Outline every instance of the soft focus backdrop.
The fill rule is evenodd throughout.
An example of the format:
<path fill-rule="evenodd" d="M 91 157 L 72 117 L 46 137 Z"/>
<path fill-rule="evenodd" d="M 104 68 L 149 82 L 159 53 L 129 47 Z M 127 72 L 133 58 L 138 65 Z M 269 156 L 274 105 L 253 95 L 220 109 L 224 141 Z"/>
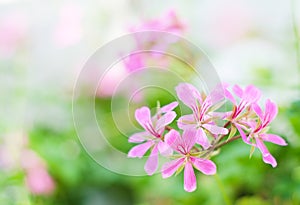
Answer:
<path fill-rule="evenodd" d="M 286 204 L 300 204 L 300 55 L 300 2 L 295 0 L 287 1 L 230 0 L 175 1 L 118 0 L 103 1 L 36 1 L 0 0 L 0 7 L 0 204 L 95 205 L 133 204 L 137 205 L 226 204 L 251 205 Z M 178 30 L 173 30 L 200 47 L 209 57 L 222 81 L 241 85 L 254 84 L 262 90 L 265 98 L 272 98 L 279 106 L 279 115 L 272 125 L 272 132 L 284 137 L 289 145 L 285 147 L 267 145 L 278 161 L 278 167 L 274 169 L 262 162 L 260 153 L 256 152 L 249 160 L 249 149 L 237 141 L 221 149 L 222 154 L 214 158 L 218 167 L 218 175 L 210 177 L 198 174 L 198 189 L 193 193 L 185 193 L 182 188 L 182 175 L 165 180 L 159 175 L 148 177 L 132 177 L 117 174 L 103 168 L 90 158 L 81 145 L 77 137 L 72 118 L 72 94 L 77 75 L 84 64 L 97 48 L 111 40 L 137 29 L 146 22 L 155 21 L 167 26 L 169 19 L 164 17 L 171 11 L 176 15 Z M 97 96 L 96 102 L 101 112 L 109 111 L 110 91 L 105 89 L 104 94 Z M 170 96 L 157 92 L 155 96 L 165 103 L 171 101 Z M 146 96 L 143 103 L 155 105 L 156 101 Z M 112 86 L 110 80 L 118 77 L 119 74 L 112 74 L 107 83 Z M 119 146 L 117 138 L 112 138 L 112 144 Z M 125 144 L 127 151 L 130 145 Z"/>

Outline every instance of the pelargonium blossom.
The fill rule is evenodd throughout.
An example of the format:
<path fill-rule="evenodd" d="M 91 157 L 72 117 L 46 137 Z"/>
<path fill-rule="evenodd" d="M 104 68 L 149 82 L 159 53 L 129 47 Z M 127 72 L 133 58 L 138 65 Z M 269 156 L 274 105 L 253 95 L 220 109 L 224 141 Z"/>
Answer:
<path fill-rule="evenodd" d="M 218 101 L 218 99 L 213 99 L 211 95 L 204 98 L 194 86 L 190 84 L 186 83 L 182 83 L 175 87 L 178 98 L 193 111 L 193 114 L 181 116 L 178 120 L 178 127 L 184 130 L 189 129 L 193 129 L 197 131 L 197 143 L 201 145 L 206 149 L 211 145 L 207 137 L 206 132 L 208 132 L 215 136 L 220 134 L 225 135 L 229 132 L 226 128 L 220 127 L 215 124 L 213 120 L 213 117 L 208 114 L 212 111 L 211 109 L 214 104 L 213 101 Z"/>
<path fill-rule="evenodd" d="M 165 178 L 172 176 L 176 171 L 181 170 L 184 166 L 184 189 L 189 192 L 195 191 L 197 185 L 196 184 L 196 178 L 193 167 L 207 175 L 212 175 L 216 173 L 216 165 L 211 160 L 205 159 L 200 158 L 193 155 L 192 149 L 196 142 L 196 138 L 197 130 L 185 130 L 182 135 L 182 138 L 177 130 L 172 130 L 165 135 L 165 141 L 172 149 L 180 154 L 179 158 L 169 162 L 163 165 L 162 170 L 162 177 Z"/>
<path fill-rule="evenodd" d="M 177 107 L 178 103 L 174 102 L 163 107 L 158 109 L 157 113 L 152 117 L 149 108 L 145 106 L 140 108 L 135 111 L 135 117 L 138 122 L 145 130 L 144 132 L 140 132 L 133 135 L 129 137 L 128 141 L 132 143 L 143 143 L 133 147 L 128 153 L 128 157 L 132 158 L 136 157 L 140 158 L 144 156 L 147 151 L 151 148 L 151 152 L 149 157 L 146 163 L 144 168 L 148 175 L 152 175 L 157 170 L 158 164 L 158 152 L 164 155 L 171 154 L 172 151 L 168 145 L 163 141 L 165 128 L 168 125 L 176 118 L 176 113 L 172 110 Z"/>
<path fill-rule="evenodd" d="M 276 116 L 278 111 L 276 104 L 270 100 L 266 100 L 264 112 L 258 104 L 261 94 L 260 90 L 252 85 L 247 86 L 244 90 L 235 84 L 231 93 L 226 83 L 219 86 L 208 95 L 200 93 L 193 85 L 186 83 L 180 83 L 175 89 L 179 99 L 192 110 L 192 114 L 180 116 L 177 122 L 177 126 L 183 132 L 182 137 L 175 127 L 167 126 L 175 119 L 176 113 L 172 110 L 179 104 L 175 102 L 158 109 L 157 113 L 152 118 L 150 115 L 150 109 L 147 107 L 143 107 L 136 110 L 136 119 L 146 131 L 132 135 L 128 142 L 143 143 L 132 148 L 127 155 L 130 157 L 142 157 L 151 148 L 151 153 L 145 167 L 146 172 L 150 175 L 154 173 L 158 166 L 158 152 L 170 160 L 161 167 L 162 178 L 167 178 L 184 170 L 184 187 L 185 191 L 191 192 L 195 190 L 197 186 L 194 168 L 207 175 L 212 175 L 216 173 L 216 165 L 209 159 L 213 156 L 219 153 L 218 150 L 223 146 L 235 140 L 241 139 L 247 144 L 252 146 L 251 155 L 256 147 L 261 151 L 264 162 L 274 167 L 278 166 L 276 160 L 270 153 L 263 142 L 271 142 L 283 146 L 287 145 L 286 141 L 278 135 L 267 133 L 270 124 Z M 231 111 L 219 112 L 218 108 L 224 103 L 224 95 L 233 105 Z M 218 125 L 219 121 L 225 122 L 223 127 Z M 213 137 L 210 141 L 208 137 Z"/>
<path fill-rule="evenodd" d="M 264 141 L 271 142 L 282 146 L 286 146 L 287 144 L 284 139 L 279 136 L 274 134 L 270 134 L 266 133 L 268 129 L 269 124 L 271 123 L 276 116 L 278 112 L 278 109 L 275 103 L 268 99 L 265 104 L 265 112 L 263 112 L 261 108 L 255 103 L 252 107 L 255 113 L 258 115 L 259 119 L 258 121 L 253 123 L 252 126 L 252 131 L 249 133 L 247 141 L 253 140 L 255 144 L 253 145 L 257 147 L 258 147 L 261 152 L 263 156 L 263 161 L 266 163 L 270 164 L 274 167 L 278 166 L 277 165 L 276 159 L 272 156 L 266 147 L 264 143 Z M 244 139 L 247 136 L 243 136 Z"/>

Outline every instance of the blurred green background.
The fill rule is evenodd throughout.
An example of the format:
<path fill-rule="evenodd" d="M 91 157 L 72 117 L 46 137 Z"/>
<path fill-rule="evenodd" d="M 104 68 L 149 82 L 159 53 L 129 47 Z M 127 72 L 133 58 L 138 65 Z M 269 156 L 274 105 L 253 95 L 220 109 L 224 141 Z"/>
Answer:
<path fill-rule="evenodd" d="M 113 205 L 117 204 L 152 205 L 210 204 L 293 205 L 300 204 L 300 59 L 299 53 L 300 29 L 300 1 L 270 1 L 206 0 L 185 2 L 181 1 L 114 0 L 109 1 L 36 1 L 0 0 L 0 161 L 0 204 L 67 205 Z M 241 85 L 254 84 L 264 92 L 264 99 L 272 98 L 279 105 L 279 115 L 272 124 L 272 132 L 284 137 L 289 145 L 285 147 L 268 144 L 270 151 L 278 161 L 278 166 L 274 169 L 268 165 L 264 164 L 258 151 L 249 159 L 250 148 L 240 141 L 236 141 L 222 148 L 221 153 L 213 158 L 217 165 L 218 171 L 217 176 L 207 176 L 197 173 L 197 190 L 191 194 L 183 191 L 183 174 L 163 180 L 160 175 L 137 177 L 116 174 L 98 165 L 85 151 L 78 140 L 72 117 L 72 90 L 78 74 L 85 62 L 96 49 L 109 41 L 129 32 L 129 28 L 152 19 L 164 21 L 163 15 L 170 9 L 174 10 L 179 18 L 186 26 L 183 36 L 201 48 L 209 57 L 222 81 Z M 162 92 L 147 93 L 135 106 L 147 105 L 153 108 L 158 100 L 166 104 L 174 99 Z M 96 113 L 110 113 L 111 97 L 98 95 L 96 101 Z M 118 142 L 118 135 L 111 138 L 112 144 L 126 151 L 133 145 Z M 180 72 L 180 65 L 174 64 L 175 69 Z M 106 129 L 110 128 L 112 122 L 108 120 Z"/>

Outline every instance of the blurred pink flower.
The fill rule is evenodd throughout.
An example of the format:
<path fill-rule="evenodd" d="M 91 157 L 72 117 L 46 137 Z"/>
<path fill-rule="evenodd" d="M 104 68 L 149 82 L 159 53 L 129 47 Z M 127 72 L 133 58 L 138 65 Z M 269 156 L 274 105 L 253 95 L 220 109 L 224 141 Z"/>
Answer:
<path fill-rule="evenodd" d="M 27 16 L 24 14 L 20 12 L 13 12 L 5 15 L 1 17 L 0 22 L 0 57 L 7 58 L 13 56 L 18 48 L 26 38 L 26 36 L 28 31 L 28 27 Z"/>
<path fill-rule="evenodd" d="M 177 102 L 173 102 L 163 107 L 152 117 L 151 116 L 150 110 L 148 107 L 144 107 L 137 109 L 135 113 L 135 117 L 138 122 L 146 131 L 137 133 L 136 133 L 129 137 L 128 141 L 134 143 L 143 143 L 133 147 L 128 153 L 128 157 L 135 158 L 135 157 L 142 158 L 146 152 L 152 147 L 152 151 L 146 163 L 144 168 L 148 175 L 152 175 L 156 170 L 158 166 L 158 152 L 165 155 L 169 155 L 171 150 L 168 146 L 163 140 L 163 135 L 166 126 L 172 122 L 175 118 L 176 114 L 173 110 L 178 104 Z"/>
<path fill-rule="evenodd" d="M 196 182 L 196 178 L 193 167 L 194 167 L 203 173 L 207 175 L 212 175 L 216 173 L 216 165 L 210 160 L 200 158 L 193 156 L 191 150 L 196 143 L 196 139 L 197 130 L 185 130 L 182 135 L 182 138 L 177 130 L 172 130 L 165 135 L 165 142 L 181 155 L 178 159 L 169 162 L 163 165 L 162 170 L 162 177 L 167 178 L 173 175 L 179 169 L 184 166 L 184 188 L 186 192 L 191 192 L 195 190 L 197 185 Z"/>
<path fill-rule="evenodd" d="M 21 158 L 21 164 L 26 174 L 26 183 L 29 189 L 29 190 L 32 194 L 41 195 L 46 195 L 50 194 L 54 191 L 55 187 L 55 184 L 52 178 L 47 171 L 45 163 L 43 161 L 34 151 L 28 149 L 23 151 Z"/>
<path fill-rule="evenodd" d="M 57 25 L 54 32 L 54 38 L 55 42 L 58 46 L 63 47 L 71 46 L 77 43 L 81 40 L 82 34 L 82 19 L 83 13 L 82 8 L 78 5 L 75 2 L 64 4 L 60 11 L 58 24 Z"/>

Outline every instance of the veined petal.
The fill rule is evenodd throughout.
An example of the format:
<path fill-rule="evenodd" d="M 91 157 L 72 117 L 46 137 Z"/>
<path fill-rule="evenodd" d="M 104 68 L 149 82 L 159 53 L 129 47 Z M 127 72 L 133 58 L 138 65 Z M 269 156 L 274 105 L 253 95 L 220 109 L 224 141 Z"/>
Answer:
<path fill-rule="evenodd" d="M 129 151 L 128 156 L 128 157 L 133 158 L 137 157 L 140 158 L 145 154 L 154 143 L 153 141 L 148 141 L 148 142 L 135 146 Z"/>
<path fill-rule="evenodd" d="M 140 108 L 135 111 L 135 117 L 139 124 L 146 130 L 147 130 L 147 127 L 145 125 L 150 123 L 150 125 L 152 125 L 150 109 L 147 107 L 145 106 Z"/>
<path fill-rule="evenodd" d="M 168 112 L 162 116 L 161 117 L 156 123 L 156 125 L 155 129 L 158 130 L 159 130 L 163 128 L 167 125 L 171 123 L 176 117 L 176 113 L 173 111 L 169 112 Z"/>
<path fill-rule="evenodd" d="M 285 140 L 279 136 L 278 135 L 270 134 L 262 134 L 260 135 L 264 141 L 273 142 L 271 143 L 277 144 L 282 146 L 286 146 L 287 144 Z"/>
<path fill-rule="evenodd" d="M 160 153 L 164 156 L 168 156 L 172 155 L 173 151 L 172 149 L 166 142 L 160 141 L 158 144 L 158 149 Z"/>
<path fill-rule="evenodd" d="M 243 141 L 247 144 L 252 145 L 250 141 L 248 140 L 246 135 L 243 130 L 239 125 L 235 123 L 234 125 L 238 130 L 240 134 Z"/>
<path fill-rule="evenodd" d="M 191 157 L 192 162 L 195 168 L 202 172 L 203 174 L 210 175 L 214 175 L 216 172 L 216 167 L 215 163 L 210 160 L 203 159 L 194 157 Z"/>
<path fill-rule="evenodd" d="M 128 142 L 133 143 L 139 143 L 144 142 L 147 138 L 145 137 L 150 136 L 152 136 L 147 132 L 138 132 L 140 133 L 136 133 L 132 135 L 128 138 Z"/>
<path fill-rule="evenodd" d="M 250 85 L 246 87 L 242 97 L 242 99 L 248 103 L 252 104 L 252 103 L 256 102 L 260 99 L 261 95 L 261 93 L 259 89 L 252 85 Z"/>
<path fill-rule="evenodd" d="M 197 99 L 201 104 L 202 102 L 201 96 L 199 92 L 193 85 L 186 83 L 180 83 L 175 89 L 178 97 L 184 104 L 191 108 L 197 106 L 196 103 Z"/>
<path fill-rule="evenodd" d="M 195 144 L 197 139 L 197 130 L 193 129 L 187 129 L 189 130 L 184 130 L 182 136 L 182 141 L 185 147 L 184 147 L 187 152 L 189 152 Z"/>
<path fill-rule="evenodd" d="M 180 141 L 181 141 L 179 132 L 173 129 L 171 130 L 165 135 L 164 140 L 169 146 L 173 148 L 173 149 L 178 151 L 177 146 L 179 145 Z"/>
<path fill-rule="evenodd" d="M 185 159 L 186 158 L 178 158 L 180 159 L 173 160 L 164 164 L 162 167 L 161 173 L 162 171 L 162 176 L 163 178 L 167 178 L 173 175 L 177 170 L 183 163 Z"/>
<path fill-rule="evenodd" d="M 196 190 L 196 179 L 192 164 L 189 162 L 188 161 L 185 165 L 184 172 L 184 190 L 188 192 L 192 192 Z"/>
<path fill-rule="evenodd" d="M 177 122 L 178 127 L 183 130 L 188 129 L 194 128 L 196 127 L 196 123 L 193 115 L 191 114 L 189 115 L 185 115 L 180 117 Z"/>
<path fill-rule="evenodd" d="M 267 119 L 264 120 L 270 122 L 271 122 L 276 116 L 278 112 L 278 110 L 277 105 L 270 100 L 269 99 L 266 101 L 265 110 L 265 117 L 269 118 Z"/>
<path fill-rule="evenodd" d="M 156 170 L 157 170 L 158 164 L 158 150 L 157 145 L 155 145 L 152 150 L 150 156 L 149 156 L 147 161 L 144 167 L 145 170 L 148 175 L 153 175 Z"/>
<path fill-rule="evenodd" d="M 239 97 L 240 98 L 242 98 L 244 92 L 242 88 L 240 86 L 236 85 L 234 85 L 232 89 L 235 95 Z"/>
<path fill-rule="evenodd" d="M 272 156 L 264 144 L 260 139 L 256 139 L 256 142 L 257 146 L 260 150 L 263 156 L 263 161 L 268 164 L 270 164 L 273 166 L 271 167 L 276 167 L 277 165 L 276 159 Z"/>
<path fill-rule="evenodd" d="M 252 109 L 257 115 L 260 119 L 261 120 L 265 119 L 264 118 L 264 114 L 262 110 L 257 104 L 258 103 L 253 103 L 251 107 Z"/>
<path fill-rule="evenodd" d="M 171 111 L 175 109 L 178 105 L 178 102 L 176 101 L 174 102 L 173 102 L 164 106 L 160 109 L 162 113 L 166 113 Z"/>
<path fill-rule="evenodd" d="M 215 125 L 209 124 L 205 124 L 201 126 L 203 126 L 203 127 L 213 134 L 220 134 L 224 135 L 228 134 L 228 129 L 224 128 L 225 127 L 220 127 Z"/>
<path fill-rule="evenodd" d="M 197 136 L 196 143 L 200 144 L 204 149 L 208 149 L 210 147 L 210 143 L 203 129 L 201 128 L 200 127 L 197 131 Z"/>

